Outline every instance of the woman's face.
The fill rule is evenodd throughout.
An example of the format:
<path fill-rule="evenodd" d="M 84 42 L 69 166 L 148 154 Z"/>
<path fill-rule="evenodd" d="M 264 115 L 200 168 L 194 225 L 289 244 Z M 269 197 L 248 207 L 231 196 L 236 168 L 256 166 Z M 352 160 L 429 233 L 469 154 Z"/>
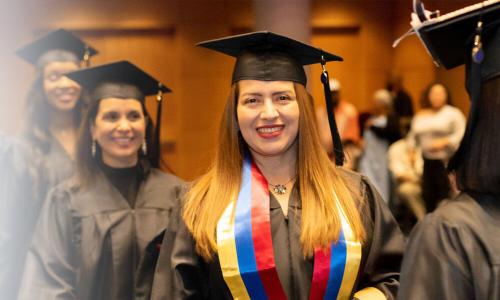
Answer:
<path fill-rule="evenodd" d="M 443 85 L 439 84 L 434 84 L 429 91 L 429 100 L 432 108 L 437 109 L 441 108 L 443 106 L 447 103 L 447 100 L 448 96 L 446 90 Z"/>
<path fill-rule="evenodd" d="M 104 98 L 100 102 L 94 125 L 90 128 L 93 140 L 97 141 L 102 151 L 102 158 L 103 162 L 112 167 L 128 167 L 133 166 L 137 163 L 138 157 L 138 151 L 145 137 L 146 125 L 146 121 L 141 102 L 135 99 Z"/>
<path fill-rule="evenodd" d="M 264 156 L 279 156 L 296 150 L 299 125 L 299 108 L 293 83 L 289 81 L 273 81 L 241 80 L 239 83 L 239 93 L 237 107 L 237 115 L 239 128 L 244 139 L 254 154 L 258 154 Z"/>
<path fill-rule="evenodd" d="M 75 107 L 81 94 L 81 88 L 77 83 L 62 74 L 74 71 L 79 69 L 78 65 L 73 62 L 51 62 L 44 67 L 43 76 L 43 84 L 44 92 L 49 103 L 55 110 L 62 111 L 70 111 Z"/>

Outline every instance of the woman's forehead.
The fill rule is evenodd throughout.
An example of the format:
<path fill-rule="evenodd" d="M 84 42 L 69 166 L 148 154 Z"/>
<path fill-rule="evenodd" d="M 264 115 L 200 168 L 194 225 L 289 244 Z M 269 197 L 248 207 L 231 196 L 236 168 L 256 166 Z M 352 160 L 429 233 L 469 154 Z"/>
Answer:
<path fill-rule="evenodd" d="M 99 109 L 100 111 L 107 110 L 117 110 L 121 111 L 128 110 L 141 110 L 142 112 L 142 104 L 140 100 L 132 98 L 116 98 L 110 97 L 112 98 L 107 98 L 101 99 L 100 103 L 99 104 Z"/>
<path fill-rule="evenodd" d="M 270 91 L 272 92 L 277 91 L 290 92 L 294 92 L 294 82 L 290 81 L 272 81 L 250 80 L 242 80 L 238 81 L 240 93 L 249 92 L 262 92 L 266 91 L 266 92 Z"/>

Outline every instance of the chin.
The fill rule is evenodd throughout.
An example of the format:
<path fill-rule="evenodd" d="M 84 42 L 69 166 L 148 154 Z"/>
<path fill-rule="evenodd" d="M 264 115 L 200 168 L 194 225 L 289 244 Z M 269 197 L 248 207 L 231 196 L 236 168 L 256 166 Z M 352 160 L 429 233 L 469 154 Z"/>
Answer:
<path fill-rule="evenodd" d="M 69 111 L 73 110 L 76 106 L 77 101 L 71 101 L 73 102 L 60 103 L 56 103 L 54 106 L 55 109 L 61 111 Z"/>
<path fill-rule="evenodd" d="M 276 156 L 284 154 L 287 152 L 287 148 L 285 147 L 257 147 L 254 151 L 264 156 Z"/>

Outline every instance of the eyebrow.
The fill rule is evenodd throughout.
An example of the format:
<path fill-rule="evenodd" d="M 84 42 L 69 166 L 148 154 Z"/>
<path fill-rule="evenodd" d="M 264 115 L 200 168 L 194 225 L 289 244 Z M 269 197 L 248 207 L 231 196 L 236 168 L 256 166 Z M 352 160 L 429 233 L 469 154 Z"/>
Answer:
<path fill-rule="evenodd" d="M 272 93 L 273 96 L 281 94 L 292 94 L 294 93 L 290 90 L 285 90 L 281 91 L 277 91 Z M 240 96 L 262 96 L 262 93 L 254 92 L 246 92 L 248 93 L 244 93 Z"/>

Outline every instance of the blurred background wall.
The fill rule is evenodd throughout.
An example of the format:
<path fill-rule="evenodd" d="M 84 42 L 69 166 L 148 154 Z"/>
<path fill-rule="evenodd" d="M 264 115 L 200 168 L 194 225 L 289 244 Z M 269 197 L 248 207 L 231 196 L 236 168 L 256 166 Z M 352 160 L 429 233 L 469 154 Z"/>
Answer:
<path fill-rule="evenodd" d="M 406 39 L 394 50 L 391 43 L 410 28 L 411 0 L 164 0 L 15 0 L 0 0 L 0 132 L 16 133 L 22 125 L 25 96 L 34 76 L 32 67 L 14 55 L 15 50 L 48 31 L 62 27 L 79 35 L 101 52 L 92 61 L 93 65 L 124 59 L 134 62 L 173 89 L 174 93 L 167 95 L 163 113 L 162 138 L 164 162 L 177 174 L 186 179 L 193 179 L 207 169 L 215 145 L 219 121 L 229 88 L 233 59 L 195 46 L 198 41 L 256 30 L 267 29 L 295 37 L 343 57 L 345 62 L 326 64 L 330 74 L 342 82 L 342 96 L 362 111 L 369 109 L 371 97 L 375 89 L 384 88 L 389 72 L 398 72 L 404 77 L 403 84 L 413 98 L 414 107 L 418 108 L 422 91 L 431 81 L 440 80 L 449 86 L 456 106 L 468 114 L 468 97 L 463 87 L 464 73 L 463 67 L 448 71 L 436 67 L 415 36 Z M 440 10 L 442 14 L 478 2 L 475 0 L 426 0 L 425 5 L 428 10 Z M 324 105 L 319 81 L 320 66 L 312 66 L 309 71 L 309 88 L 318 105 Z M 154 99 L 150 99 L 149 107 L 154 117 L 155 113 Z"/>

